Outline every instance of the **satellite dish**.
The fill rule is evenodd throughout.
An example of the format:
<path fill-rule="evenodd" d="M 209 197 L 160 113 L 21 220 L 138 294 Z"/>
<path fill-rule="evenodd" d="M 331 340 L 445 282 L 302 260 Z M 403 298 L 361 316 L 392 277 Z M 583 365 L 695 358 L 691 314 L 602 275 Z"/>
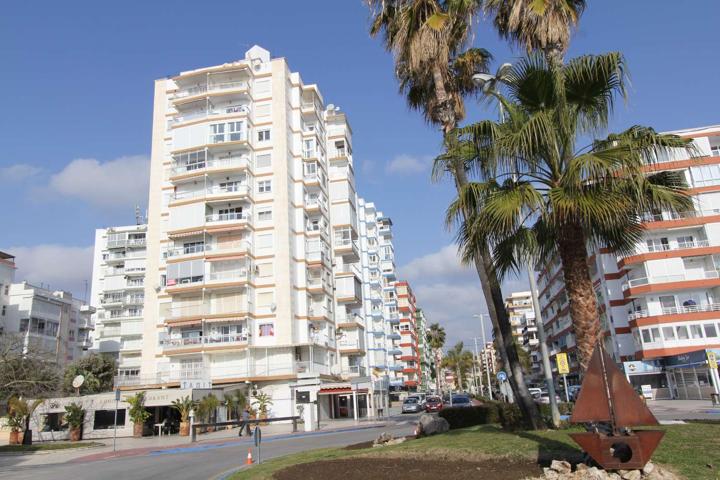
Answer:
<path fill-rule="evenodd" d="M 341 371 L 340 366 L 339 364 L 333 364 L 330 370 L 332 375 L 339 375 Z"/>
<path fill-rule="evenodd" d="M 79 389 L 85 381 L 85 377 L 82 375 L 78 375 L 73 379 L 72 384 L 73 388 Z"/>

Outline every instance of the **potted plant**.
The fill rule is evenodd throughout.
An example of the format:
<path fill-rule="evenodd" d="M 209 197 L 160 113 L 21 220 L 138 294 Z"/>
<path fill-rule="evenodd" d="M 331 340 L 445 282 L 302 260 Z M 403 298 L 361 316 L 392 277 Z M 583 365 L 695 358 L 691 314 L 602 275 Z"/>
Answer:
<path fill-rule="evenodd" d="M 263 392 L 260 392 L 255 395 L 255 399 L 252 403 L 256 408 L 259 413 L 259 419 L 267 419 L 269 407 L 273 404 L 269 395 Z"/>
<path fill-rule="evenodd" d="M 215 418 L 216 410 L 220 404 L 218 398 L 213 395 L 208 395 L 202 399 L 199 403 L 198 408 L 199 413 L 201 417 L 205 423 L 209 423 L 213 422 Z M 216 429 L 213 427 L 208 427 L 206 431 L 211 432 Z"/>
<path fill-rule="evenodd" d="M 11 424 L 11 442 L 14 435 L 16 444 L 20 443 L 19 435 L 20 431 L 24 431 L 22 442 L 25 445 L 32 445 L 32 431 L 30 428 L 30 422 L 33 412 L 45 401 L 42 399 L 37 399 L 32 402 L 18 398 L 12 397 L 9 402 L 9 424 Z"/>
<path fill-rule="evenodd" d="M 82 406 L 74 402 L 65 407 L 66 414 L 65 415 L 65 420 L 68 424 L 69 428 L 70 441 L 79 441 L 82 437 L 82 429 L 84 421 L 85 411 Z"/>
<path fill-rule="evenodd" d="M 190 431 L 190 412 L 197 406 L 195 401 L 192 400 L 188 395 L 183 398 L 174 400 L 171 406 L 179 412 L 181 419 L 179 431 L 179 436 L 188 436 Z"/>
<path fill-rule="evenodd" d="M 7 425 L 10 429 L 9 444 L 12 445 L 16 445 L 20 444 L 20 433 L 22 430 L 24 423 L 21 415 L 17 414 L 13 409 L 12 406 L 10 406 L 7 417 Z"/>
<path fill-rule="evenodd" d="M 126 402 L 131 406 L 128 413 L 130 418 L 133 423 L 133 437 L 142 437 L 144 430 L 144 423 L 151 415 L 145 408 L 145 392 L 139 392 L 134 395 L 126 398 Z"/>

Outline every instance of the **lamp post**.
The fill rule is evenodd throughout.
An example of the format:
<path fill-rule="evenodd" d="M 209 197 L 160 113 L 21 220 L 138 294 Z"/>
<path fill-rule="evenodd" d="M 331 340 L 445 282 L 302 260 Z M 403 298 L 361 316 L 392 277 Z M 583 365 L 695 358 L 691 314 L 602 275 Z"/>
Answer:
<path fill-rule="evenodd" d="M 491 378 L 490 374 L 489 361 L 487 358 L 487 344 L 486 340 L 483 317 L 487 314 L 474 314 L 473 317 L 480 319 L 481 333 L 483 345 L 482 346 L 483 358 L 487 366 L 485 368 L 487 379 L 488 391 L 488 395 L 491 400 L 493 399 L 491 384 Z"/>

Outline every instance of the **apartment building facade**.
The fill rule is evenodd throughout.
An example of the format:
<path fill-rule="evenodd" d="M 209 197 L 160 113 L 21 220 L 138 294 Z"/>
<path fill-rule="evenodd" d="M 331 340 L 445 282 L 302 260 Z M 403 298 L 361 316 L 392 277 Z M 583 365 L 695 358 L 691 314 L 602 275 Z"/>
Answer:
<path fill-rule="evenodd" d="M 140 365 L 118 379 L 122 388 L 161 387 L 205 388 L 243 384 L 251 392 L 271 395 L 274 415 L 291 415 L 297 411 L 296 392 L 307 389 L 327 416 L 367 414 L 384 404 L 378 392 L 387 391 L 389 367 L 395 363 L 385 343 L 399 323 L 395 293 L 395 270 L 390 219 L 375 210 L 374 204 L 357 198 L 352 153 L 352 131 L 344 113 L 332 105 L 326 105 L 317 86 L 304 84 L 283 58 L 271 58 L 269 52 L 257 46 L 247 51 L 244 60 L 188 71 L 156 81 L 142 324 Z"/>
<path fill-rule="evenodd" d="M 146 263 L 146 241 L 147 225 L 129 225 L 100 229 L 96 229 L 91 294 L 91 303 L 96 310 L 93 316 L 95 327 L 92 351 L 113 357 L 118 363 L 118 378 L 138 376 L 141 364 L 142 338 L 143 330 Z"/>
<path fill-rule="evenodd" d="M 647 166 L 647 172 L 679 171 L 684 173 L 695 208 L 686 212 L 649 212 L 642 218 L 646 231 L 632 254 L 622 256 L 603 248 L 590 250 L 588 261 L 597 296 L 605 348 L 618 363 L 624 362 L 626 372 L 634 384 L 651 386 L 656 398 L 707 398 L 718 387 L 714 372 L 707 370 L 706 352 L 720 348 L 720 230 L 720 126 L 715 126 L 670 132 L 692 140 L 698 156 L 690 159 L 686 152 L 676 152 L 656 159 Z M 537 274 L 541 305 L 551 355 L 561 351 L 568 353 L 571 369 L 570 379 L 577 382 L 577 363 L 575 342 L 559 259 L 554 258 Z"/>
<path fill-rule="evenodd" d="M 539 380 L 542 373 L 541 367 L 542 363 L 538 347 L 539 343 L 537 332 L 536 318 L 532 302 L 531 291 L 522 291 L 520 292 L 512 292 L 505 300 L 506 307 L 512 327 L 512 333 L 518 345 L 526 351 L 530 355 L 531 367 L 530 373 L 533 381 Z"/>
<path fill-rule="evenodd" d="M 400 359 L 402 363 L 402 377 L 404 387 L 410 390 L 416 390 L 423 384 L 420 351 L 420 337 L 425 335 L 420 329 L 417 320 L 417 311 L 416 300 L 408 281 L 399 281 L 395 283 L 395 288 L 399 317 L 398 331 L 401 337 L 399 344 L 401 351 Z"/>
<path fill-rule="evenodd" d="M 45 288 L 33 285 L 27 282 L 15 282 L 15 258 L 11 255 L 0 251 L 0 331 L 5 334 L 18 334 L 24 336 L 24 348 L 28 351 L 32 350 L 45 356 L 51 361 L 62 367 L 84 356 L 92 344 L 92 332 L 93 328 L 92 315 L 95 310 L 85 302 L 64 291 Z"/>
<path fill-rule="evenodd" d="M 427 336 L 428 320 L 425 313 L 421 308 L 417 308 L 416 313 L 416 327 L 418 331 L 418 347 L 420 362 L 420 384 L 418 388 L 419 391 L 429 391 L 435 388 L 435 384 L 432 380 L 435 359 L 428 342 Z"/>

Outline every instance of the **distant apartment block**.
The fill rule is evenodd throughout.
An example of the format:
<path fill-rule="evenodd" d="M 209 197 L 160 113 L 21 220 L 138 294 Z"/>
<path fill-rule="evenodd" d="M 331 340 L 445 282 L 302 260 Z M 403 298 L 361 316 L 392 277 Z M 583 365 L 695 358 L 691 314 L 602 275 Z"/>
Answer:
<path fill-rule="evenodd" d="M 623 363 L 627 374 L 636 386 L 650 385 L 656 398 L 708 398 L 713 388 L 713 375 L 707 370 L 706 353 L 710 350 L 720 354 L 720 151 L 720 125 L 670 132 L 692 140 L 699 156 L 691 159 L 685 151 L 664 156 L 647 165 L 647 172 L 678 171 L 684 173 L 694 205 L 691 210 L 684 212 L 649 211 L 642 219 L 647 230 L 631 254 L 620 255 L 605 248 L 590 248 L 588 262 L 596 293 L 605 348 L 618 363 Z M 549 259 L 538 275 L 538 286 L 550 353 L 567 352 L 570 360 L 571 380 L 577 381 L 577 364 L 575 340 L 559 257 Z"/>
<path fill-rule="evenodd" d="M 512 328 L 513 335 L 518 345 L 526 351 L 530 355 L 531 363 L 531 369 L 530 373 L 533 380 L 539 380 L 542 373 L 541 367 L 542 363 L 538 347 L 539 344 L 535 314 L 532 302 L 531 292 L 527 291 L 513 292 L 505 299 L 506 303 L 506 307 Z"/>
<path fill-rule="evenodd" d="M 93 351 L 111 356 L 117 360 L 119 369 L 118 374 L 120 379 L 137 376 L 140 371 L 143 329 L 146 262 L 146 239 L 147 225 L 130 225 L 96 230 L 91 295 L 91 304 L 97 307 L 94 316 L 95 330 Z"/>

